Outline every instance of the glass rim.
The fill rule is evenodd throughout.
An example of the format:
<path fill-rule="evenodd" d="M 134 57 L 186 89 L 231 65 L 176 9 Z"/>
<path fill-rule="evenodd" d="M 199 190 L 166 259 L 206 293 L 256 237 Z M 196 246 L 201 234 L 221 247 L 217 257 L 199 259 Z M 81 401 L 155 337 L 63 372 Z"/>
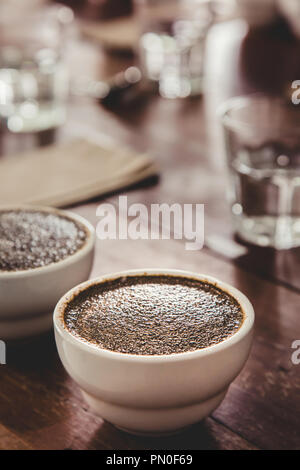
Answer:
<path fill-rule="evenodd" d="M 268 102 L 276 103 L 285 108 L 293 106 L 296 111 L 298 105 L 294 105 L 291 100 L 289 101 L 280 96 L 273 95 L 260 92 L 236 96 L 235 96 L 228 99 L 218 106 L 217 111 L 217 115 L 225 129 L 236 131 L 244 129 L 253 130 L 254 124 L 238 118 L 233 117 L 229 115 L 230 111 L 250 107 L 251 104 L 255 102 Z M 300 132 L 300 118 L 298 123 L 293 127 L 288 126 L 290 133 Z M 261 123 L 259 125 L 260 129 L 269 128 L 269 124 Z M 298 106 L 299 118 L 300 116 L 300 105 Z"/>

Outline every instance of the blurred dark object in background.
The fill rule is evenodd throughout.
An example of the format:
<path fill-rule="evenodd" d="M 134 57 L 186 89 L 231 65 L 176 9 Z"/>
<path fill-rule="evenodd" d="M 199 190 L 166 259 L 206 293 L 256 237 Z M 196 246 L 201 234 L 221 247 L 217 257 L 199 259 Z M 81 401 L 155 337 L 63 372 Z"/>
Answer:
<path fill-rule="evenodd" d="M 91 19 L 108 19 L 128 15 L 132 13 L 132 0 L 86 0 L 83 12 L 85 16 Z"/>
<path fill-rule="evenodd" d="M 125 106 L 134 102 L 138 99 L 141 98 L 145 91 L 142 86 L 142 76 L 141 72 L 137 67 L 131 66 L 124 71 L 117 74 L 107 83 L 107 90 L 98 98 L 101 103 L 108 108 L 112 108 L 120 106 Z"/>
<path fill-rule="evenodd" d="M 89 97 L 98 101 L 108 108 L 112 108 L 129 105 L 138 100 L 143 99 L 150 94 L 149 88 L 145 85 L 142 79 L 142 74 L 139 68 L 135 66 L 131 66 L 114 75 L 108 80 L 95 80 L 84 77 L 76 82 L 73 87 L 72 92 L 74 96 L 78 96 Z"/>
<path fill-rule="evenodd" d="M 241 71 L 246 82 L 254 89 L 273 94 L 285 95 L 288 89 L 291 89 L 291 83 L 300 76 L 300 41 L 299 37 L 295 36 L 286 20 L 279 16 L 275 21 L 264 25 L 250 28 L 241 46 Z"/>
<path fill-rule="evenodd" d="M 124 16 L 130 15 L 133 10 L 133 4 L 132 0 L 59 0 L 60 2 L 65 4 L 75 9 L 74 10 L 82 16 L 87 19 L 96 20 L 102 19 L 102 20 L 114 18 Z"/>

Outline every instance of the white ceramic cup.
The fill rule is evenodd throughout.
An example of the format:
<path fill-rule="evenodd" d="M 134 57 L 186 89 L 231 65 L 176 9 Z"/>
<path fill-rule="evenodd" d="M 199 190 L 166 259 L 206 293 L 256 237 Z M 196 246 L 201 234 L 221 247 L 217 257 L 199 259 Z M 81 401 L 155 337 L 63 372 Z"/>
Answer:
<path fill-rule="evenodd" d="M 4 340 L 21 338 L 42 332 L 52 326 L 52 316 L 53 310 L 58 300 L 67 290 L 88 278 L 92 266 L 95 241 L 95 232 L 93 227 L 90 223 L 80 216 L 71 212 L 58 210 L 53 208 L 38 206 L 1 206 L 0 211 L 7 210 L 33 210 L 56 214 L 70 219 L 83 225 L 87 233 L 87 237 L 83 246 L 77 251 L 63 260 L 45 266 L 32 269 L 16 271 L 0 271 L 0 338 Z"/>
<path fill-rule="evenodd" d="M 205 275 L 176 270 L 161 270 L 147 269 L 110 274 L 84 283 L 69 291 L 57 304 L 54 314 L 55 335 L 58 351 L 64 367 L 81 389 L 84 397 L 92 410 L 109 422 L 120 428 L 132 433 L 144 433 L 153 434 L 173 432 L 199 421 L 210 414 L 222 401 L 230 384 L 240 372 L 248 357 L 251 345 L 254 321 L 254 310 L 246 296 L 232 286 Z M 146 274 L 180 276 L 213 283 L 226 292 L 230 293 L 240 304 L 244 313 L 244 320 L 239 330 L 219 344 L 195 351 L 175 354 L 150 356 L 119 353 L 102 349 L 71 334 L 66 327 L 64 321 L 64 311 L 69 301 L 80 292 L 90 286 L 123 276 L 137 276 Z"/>

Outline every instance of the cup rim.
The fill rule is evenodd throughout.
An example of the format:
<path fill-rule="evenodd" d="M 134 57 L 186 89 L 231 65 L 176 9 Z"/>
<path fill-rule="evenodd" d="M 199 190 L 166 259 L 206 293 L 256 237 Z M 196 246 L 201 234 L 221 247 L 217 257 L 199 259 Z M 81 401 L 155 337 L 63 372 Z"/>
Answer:
<path fill-rule="evenodd" d="M 224 128 L 234 131 L 239 131 L 242 129 L 253 129 L 253 125 L 246 122 L 242 122 L 235 118 L 230 117 L 228 113 L 233 109 L 236 109 L 240 107 L 244 107 L 252 102 L 256 101 L 258 102 L 269 101 L 273 103 L 276 102 L 283 106 L 292 106 L 292 102 L 291 104 L 279 96 L 273 96 L 269 94 L 261 92 L 251 93 L 243 95 L 234 96 L 227 99 L 217 107 L 217 115 Z M 295 128 L 289 130 L 292 133 L 299 130 L 299 126 L 295 126 Z M 265 126 L 260 125 L 260 128 Z"/>
<path fill-rule="evenodd" d="M 30 277 L 31 276 L 54 272 L 58 269 L 67 267 L 85 256 L 93 249 L 95 242 L 95 230 L 91 223 L 81 216 L 68 210 L 63 210 L 47 206 L 23 204 L 21 205 L 0 205 L 0 213 L 6 211 L 30 210 L 44 212 L 58 215 L 79 223 L 84 226 L 87 234 L 87 237 L 84 244 L 76 252 L 62 260 L 48 264 L 48 265 L 24 270 L 10 271 L 5 271 L 0 269 L 0 280 L 15 279 Z"/>
<path fill-rule="evenodd" d="M 144 269 L 135 269 L 111 273 L 86 281 L 73 288 L 69 291 L 60 299 L 55 308 L 53 316 L 54 328 L 56 332 L 65 340 L 72 345 L 82 350 L 95 356 L 113 360 L 119 360 L 127 362 L 149 363 L 164 362 L 173 362 L 194 359 L 214 354 L 230 347 L 244 339 L 253 328 L 255 316 L 253 306 L 246 296 L 236 288 L 211 276 L 178 269 L 160 269 L 146 268 Z M 124 353 L 104 349 L 81 338 L 72 334 L 67 328 L 64 322 L 63 317 L 66 306 L 71 299 L 87 288 L 108 281 L 116 279 L 120 277 L 141 276 L 146 275 L 164 275 L 188 278 L 207 282 L 212 284 L 229 294 L 238 302 L 242 309 L 244 316 L 243 323 L 237 331 L 221 342 L 211 346 L 193 351 L 160 355 L 143 355 Z"/>

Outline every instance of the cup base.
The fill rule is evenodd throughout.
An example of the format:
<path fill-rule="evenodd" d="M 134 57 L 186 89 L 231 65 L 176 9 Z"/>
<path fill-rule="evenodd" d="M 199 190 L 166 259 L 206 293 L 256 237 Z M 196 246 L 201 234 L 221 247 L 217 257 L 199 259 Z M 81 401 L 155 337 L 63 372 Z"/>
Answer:
<path fill-rule="evenodd" d="M 82 392 L 84 399 L 93 411 L 115 427 L 129 434 L 152 437 L 165 435 L 165 436 L 182 432 L 186 428 L 200 421 L 212 413 L 212 411 L 218 407 L 226 395 L 227 389 L 206 400 L 199 403 L 187 406 L 181 406 L 170 408 L 151 409 L 147 408 L 133 408 L 105 402 L 83 391 Z"/>

